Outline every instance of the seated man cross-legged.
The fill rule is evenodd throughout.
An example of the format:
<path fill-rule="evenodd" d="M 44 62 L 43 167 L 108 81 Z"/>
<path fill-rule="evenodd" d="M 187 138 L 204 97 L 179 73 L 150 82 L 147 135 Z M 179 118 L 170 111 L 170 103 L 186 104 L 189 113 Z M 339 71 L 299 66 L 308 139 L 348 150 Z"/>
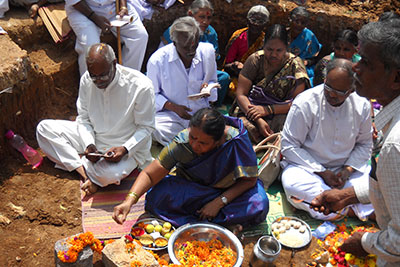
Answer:
<path fill-rule="evenodd" d="M 329 62 L 326 68 L 327 72 L 325 83 L 304 92 L 295 99 L 287 117 L 282 134 L 282 154 L 284 158 L 282 162 L 284 169 L 282 175 L 282 183 L 289 202 L 295 207 L 309 212 L 312 217 L 325 220 L 332 220 L 341 219 L 340 215 L 333 213 L 325 215 L 310 208 L 308 204 L 295 202 L 291 197 L 302 199 L 310 202 L 318 195 L 324 191 L 333 188 L 347 188 L 359 184 L 367 184 L 370 167 L 368 165 L 368 161 L 371 155 L 372 143 L 372 131 L 370 113 L 370 105 L 368 101 L 354 93 L 352 63 L 345 59 L 336 59 Z M 363 221 L 373 213 L 372 205 L 353 204 L 338 212 L 342 215 L 355 215 Z"/>
<path fill-rule="evenodd" d="M 200 34 L 201 30 L 194 18 L 187 16 L 175 20 L 170 31 L 173 42 L 157 50 L 150 58 L 147 65 L 147 75 L 152 81 L 154 86 L 156 101 L 156 115 L 155 120 L 156 126 L 156 130 L 153 134 L 153 138 L 162 145 L 166 146 L 179 132 L 188 127 L 189 120 L 196 111 L 202 108 L 211 106 L 209 102 L 213 102 L 217 100 L 217 89 L 211 91 L 211 96 L 193 100 L 188 98 L 189 95 L 200 93 L 203 86 L 217 81 L 217 71 L 214 48 L 210 43 L 199 42 Z"/>
<path fill-rule="evenodd" d="M 124 222 L 132 206 L 137 202 L 139 197 L 151 189 L 147 194 L 145 207 L 147 211 L 177 226 L 192 222 L 207 221 L 228 226 L 239 224 L 243 226 L 260 223 L 265 220 L 269 207 L 268 199 L 261 180 L 257 179 L 257 163 L 256 156 L 242 122 L 238 118 L 225 117 L 214 109 L 205 108 L 195 112 L 190 121 L 189 128 L 180 132 L 168 146 L 163 149 L 157 159 L 141 172 L 130 190 L 125 201 L 114 208 L 113 219 L 120 224 Z M 168 174 L 173 167 L 176 167 L 176 174 Z"/>
<path fill-rule="evenodd" d="M 151 144 L 151 134 L 154 129 L 154 95 L 151 81 L 144 75 L 138 71 L 116 64 L 115 55 L 111 47 L 105 44 L 95 44 L 89 48 L 86 58 L 88 71 L 85 72 L 81 79 L 77 103 L 78 115 L 76 121 L 56 120 L 42 120 L 37 127 L 37 139 L 40 147 L 50 160 L 56 163 L 56 167 L 68 171 L 76 171 L 84 178 L 85 182 L 82 187 L 86 194 L 94 193 L 98 186 L 104 187 L 110 184 L 119 184 L 121 180 L 127 176 L 137 167 L 143 168 L 152 161 L 150 152 Z M 108 157 L 99 157 L 88 153 L 104 153 Z"/>

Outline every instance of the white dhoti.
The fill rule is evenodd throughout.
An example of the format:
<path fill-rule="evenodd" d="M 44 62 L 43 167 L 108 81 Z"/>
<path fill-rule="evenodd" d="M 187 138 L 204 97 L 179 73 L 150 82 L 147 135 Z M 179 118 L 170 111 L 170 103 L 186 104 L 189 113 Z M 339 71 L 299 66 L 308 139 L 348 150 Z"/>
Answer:
<path fill-rule="evenodd" d="M 0 0 L 0 18 L 3 18 L 6 11 L 7 12 L 9 9 L 9 4 L 8 0 Z"/>
<path fill-rule="evenodd" d="M 144 57 L 148 39 L 148 34 L 137 13 L 132 5 L 128 3 L 129 15 L 133 17 L 133 21 L 131 23 L 121 27 L 121 38 L 124 45 L 122 51 L 122 65 L 135 69 L 140 71 Z M 84 15 L 78 11 L 72 6 L 66 6 L 66 11 L 68 16 L 68 20 L 76 36 L 76 40 L 75 49 L 78 54 L 78 58 L 79 68 L 81 76 L 87 69 L 85 55 L 88 48 L 92 45 L 100 42 L 101 29 L 93 22 Z M 110 21 L 116 19 L 115 5 L 99 6 L 90 5 L 90 7 L 97 15 L 106 17 Z M 116 36 L 116 28 L 112 27 L 111 31 Z"/>
<path fill-rule="evenodd" d="M 128 176 L 137 166 L 136 160 L 132 157 L 128 157 L 128 153 L 118 162 L 109 162 L 102 158 L 94 164 L 84 157 L 81 158 L 79 154 L 84 152 L 85 148 L 78 133 L 77 123 L 73 121 L 59 120 L 43 120 L 38 124 L 36 133 L 39 146 L 49 159 L 56 163 L 56 167 L 70 172 L 82 166 L 84 167 L 89 178 L 92 182 L 101 187 L 104 187 L 110 184 L 119 184 L 121 180 Z M 97 148 L 103 152 L 107 151 L 110 147 Z"/>
<path fill-rule="evenodd" d="M 155 118 L 155 126 L 156 130 L 153 133 L 153 139 L 158 142 L 163 146 L 167 146 L 179 132 L 189 127 L 189 120 L 182 119 L 181 117 L 174 112 L 170 111 L 161 111 L 156 113 Z"/>
<path fill-rule="evenodd" d="M 313 218 L 324 220 L 332 220 L 341 219 L 337 214 L 333 213 L 325 215 L 310 208 L 308 204 L 294 202 L 290 197 L 291 196 L 310 202 L 319 194 L 326 190 L 333 189 L 327 185 L 321 177 L 314 173 L 309 172 L 300 167 L 289 164 L 282 172 L 282 184 L 288 200 L 295 208 L 307 211 Z M 354 171 L 346 182 L 343 188 L 348 188 L 360 183 L 369 183 L 369 175 L 370 167 L 367 167 L 364 173 Z M 363 204 L 360 203 L 347 206 L 352 209 L 360 220 L 365 220 L 374 210 L 372 204 Z"/>

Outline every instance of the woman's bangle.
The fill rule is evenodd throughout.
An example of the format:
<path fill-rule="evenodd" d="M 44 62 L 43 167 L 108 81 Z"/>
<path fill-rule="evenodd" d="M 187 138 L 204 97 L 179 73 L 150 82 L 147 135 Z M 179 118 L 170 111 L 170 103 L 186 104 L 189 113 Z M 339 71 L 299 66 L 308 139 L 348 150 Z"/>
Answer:
<path fill-rule="evenodd" d="M 266 107 L 268 112 L 268 115 L 273 115 L 273 110 L 271 105 L 267 105 Z"/>
<path fill-rule="evenodd" d="M 138 201 L 139 197 L 137 193 L 132 191 L 133 192 L 129 192 L 126 197 L 126 199 L 129 197 L 133 197 L 134 199 L 134 203 L 132 204 L 136 204 Z"/>
<path fill-rule="evenodd" d="M 274 106 L 273 105 L 269 105 L 269 106 L 271 110 L 271 114 L 274 115 L 275 115 Z"/>
<path fill-rule="evenodd" d="M 93 9 L 91 12 L 87 17 L 89 20 L 91 18 L 94 13 Z"/>
<path fill-rule="evenodd" d="M 124 10 L 128 11 L 128 8 L 124 6 L 120 8 L 120 10 Z"/>

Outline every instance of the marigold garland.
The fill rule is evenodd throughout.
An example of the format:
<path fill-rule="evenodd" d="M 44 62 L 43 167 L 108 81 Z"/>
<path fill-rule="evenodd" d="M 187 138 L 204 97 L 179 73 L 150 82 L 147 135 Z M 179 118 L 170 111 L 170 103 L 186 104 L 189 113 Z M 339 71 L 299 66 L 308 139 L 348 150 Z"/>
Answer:
<path fill-rule="evenodd" d="M 66 251 L 59 251 L 57 254 L 58 258 L 63 262 L 70 262 L 68 263 L 76 262 L 77 259 L 79 254 L 84 248 L 85 247 L 89 245 L 93 251 L 95 251 L 99 253 L 102 251 L 104 242 L 101 241 L 95 238 L 91 232 L 86 232 L 73 237 L 72 237 L 66 241 L 70 245 L 68 250 Z M 109 241 L 109 243 L 111 242 L 113 241 Z"/>
<path fill-rule="evenodd" d="M 352 254 L 341 251 L 339 247 L 343 244 L 344 241 L 350 237 L 353 233 L 358 232 L 376 232 L 376 227 L 370 227 L 360 226 L 353 229 L 348 227 L 343 223 L 337 226 L 337 230 L 331 233 L 326 237 L 324 241 L 318 239 L 317 241 L 320 246 L 322 250 L 318 249 L 311 257 L 316 260 L 320 256 L 327 251 L 329 253 L 330 259 L 329 261 L 332 266 L 343 267 L 347 267 L 355 265 L 361 267 L 375 267 L 377 258 L 376 255 L 371 254 L 367 256 L 362 258 L 358 258 Z"/>

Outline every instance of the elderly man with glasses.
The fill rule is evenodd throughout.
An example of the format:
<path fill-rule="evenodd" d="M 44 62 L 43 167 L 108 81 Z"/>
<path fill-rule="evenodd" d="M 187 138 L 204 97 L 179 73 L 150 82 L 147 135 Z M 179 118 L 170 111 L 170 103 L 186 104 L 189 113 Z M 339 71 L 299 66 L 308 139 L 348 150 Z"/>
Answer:
<path fill-rule="evenodd" d="M 306 203 L 297 201 L 299 199 L 309 203 L 318 195 L 324 191 L 334 188 L 348 188 L 358 184 L 368 183 L 369 166 L 368 161 L 371 155 L 372 143 L 372 133 L 370 113 L 370 105 L 368 101 L 354 93 L 352 63 L 344 59 L 335 59 L 328 64 L 326 68 L 327 74 L 325 83 L 304 92 L 296 97 L 289 111 L 282 134 L 282 145 L 283 165 L 282 183 L 289 202 L 295 207 L 309 212 L 312 217 L 324 220 L 336 220 L 346 215 L 356 216 L 363 221 L 373 214 L 372 205 L 358 204 L 350 205 L 335 213 L 325 215 L 313 210 Z"/>
<path fill-rule="evenodd" d="M 151 135 L 155 126 L 154 118 L 155 114 L 154 89 L 151 80 L 138 71 L 116 64 L 115 54 L 111 47 L 105 44 L 94 44 L 88 50 L 86 56 L 87 70 L 81 78 L 79 93 L 77 104 L 78 115 L 76 121 L 56 120 L 42 120 L 37 127 L 37 139 L 40 147 L 50 160 L 56 163 L 56 167 L 68 171 L 77 171 L 82 177 L 84 181 L 82 188 L 86 194 L 94 193 L 98 188 L 113 184 L 118 184 L 137 167 L 143 168 L 152 161 L 150 150 L 151 146 Z"/>

